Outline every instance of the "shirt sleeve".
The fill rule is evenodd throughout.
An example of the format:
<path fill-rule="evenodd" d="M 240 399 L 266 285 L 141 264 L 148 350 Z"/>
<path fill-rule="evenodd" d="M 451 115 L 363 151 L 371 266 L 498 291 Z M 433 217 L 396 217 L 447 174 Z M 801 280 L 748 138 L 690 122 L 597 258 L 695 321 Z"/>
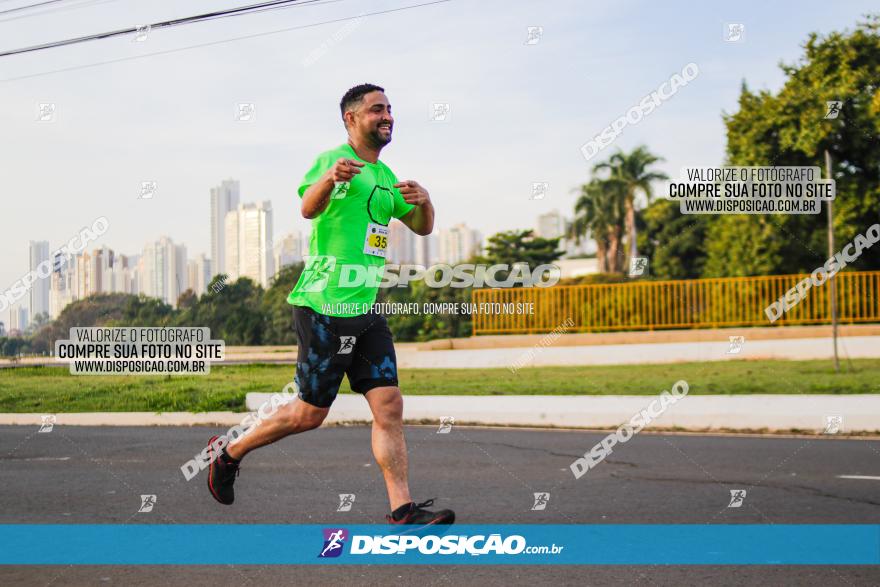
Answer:
<path fill-rule="evenodd" d="M 307 189 L 314 183 L 319 180 L 326 171 L 331 168 L 336 160 L 329 151 L 319 155 L 302 180 L 298 190 L 299 197 L 302 197 Z"/>
<path fill-rule="evenodd" d="M 415 206 L 406 202 L 400 192 L 398 188 L 392 187 L 393 204 L 392 213 L 392 217 L 399 219 L 407 215 Z M 392 185 L 398 183 L 398 179 L 389 168 L 388 172 L 392 179 Z"/>

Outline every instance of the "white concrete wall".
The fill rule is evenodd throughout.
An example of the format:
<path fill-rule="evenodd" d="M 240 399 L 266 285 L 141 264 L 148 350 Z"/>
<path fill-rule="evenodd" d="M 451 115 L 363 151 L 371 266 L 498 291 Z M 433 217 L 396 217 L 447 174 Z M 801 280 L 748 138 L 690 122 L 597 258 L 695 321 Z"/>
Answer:
<path fill-rule="evenodd" d="M 746 340 L 739 354 L 728 355 L 729 341 L 606 345 L 557 347 L 552 346 L 543 347 L 421 351 L 403 348 L 397 352 L 398 367 L 405 368 L 508 368 L 512 366 L 561 366 L 639 364 L 754 359 L 789 359 L 794 360 L 823 359 L 832 358 L 832 338 L 807 338 L 772 340 Z M 838 339 L 840 358 L 880 358 L 880 336 L 852 336 Z"/>
<path fill-rule="evenodd" d="M 825 429 L 827 416 L 843 416 L 843 432 L 858 431 L 880 431 L 880 394 L 860 395 L 768 395 L 688 395 L 669 407 L 650 427 L 657 428 L 760 430 L 799 430 L 819 432 Z M 601 428 L 618 426 L 648 406 L 663 390 L 657 390 L 658 395 L 632 396 L 405 396 L 404 418 L 410 421 L 430 420 L 440 423 L 442 417 L 453 417 L 457 422 L 492 424 Z M 328 422 L 361 421 L 372 420 L 366 401 L 358 394 L 343 394 L 337 397 L 328 417 Z M 251 393 L 247 395 L 247 409 L 256 410 L 271 395 Z"/>

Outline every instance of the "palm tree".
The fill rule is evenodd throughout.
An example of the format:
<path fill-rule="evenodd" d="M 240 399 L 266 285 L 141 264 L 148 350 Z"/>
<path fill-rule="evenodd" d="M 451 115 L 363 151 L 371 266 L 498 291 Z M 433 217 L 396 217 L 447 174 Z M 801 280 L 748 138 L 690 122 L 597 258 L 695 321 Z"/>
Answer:
<path fill-rule="evenodd" d="M 597 251 L 598 269 L 599 273 L 623 271 L 619 251 L 622 236 L 625 211 L 625 193 L 623 184 L 619 181 L 594 179 L 580 187 L 580 194 L 575 205 L 575 217 L 569 231 L 569 236 L 578 242 L 589 234 L 597 242 Z"/>
<path fill-rule="evenodd" d="M 653 181 L 669 179 L 667 175 L 661 172 L 657 172 L 647 169 L 654 164 L 664 160 L 650 153 L 643 144 L 628 154 L 620 150 L 611 156 L 609 161 L 597 164 L 593 169 L 594 173 L 607 169 L 610 173 L 610 179 L 620 182 L 624 185 L 626 213 L 625 223 L 629 249 L 629 259 L 638 256 L 637 245 L 635 199 L 639 192 L 644 193 L 649 203 L 653 195 L 651 185 Z"/>

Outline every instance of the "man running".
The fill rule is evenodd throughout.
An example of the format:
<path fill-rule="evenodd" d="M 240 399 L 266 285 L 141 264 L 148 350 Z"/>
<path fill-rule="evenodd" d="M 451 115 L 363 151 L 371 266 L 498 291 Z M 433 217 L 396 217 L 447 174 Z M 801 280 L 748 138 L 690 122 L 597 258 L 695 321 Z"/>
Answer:
<path fill-rule="evenodd" d="M 418 235 L 429 235 L 433 231 L 434 211 L 428 192 L 415 181 L 399 181 L 389 168 L 378 159 L 381 151 L 391 140 L 393 121 L 390 104 L 382 87 L 364 83 L 347 90 L 339 105 L 348 136 L 348 143 L 319 155 L 299 187 L 302 216 L 313 221 L 308 258 L 305 268 L 287 300 L 293 307 L 298 343 L 296 379 L 299 399 L 280 408 L 276 413 L 214 455 L 219 448 L 216 435 L 209 442 L 209 491 L 218 502 L 228 505 L 234 502 L 234 483 L 241 459 L 249 452 L 290 435 L 318 428 L 328 414 L 344 375 L 348 376 L 352 390 L 365 396 L 373 415 L 372 450 L 387 485 L 391 511 L 386 520 L 396 524 L 452 524 L 455 517 L 451 510 L 428 511 L 433 499 L 416 505 L 409 494 L 407 452 L 402 423 L 403 399 L 398 385 L 396 359 L 392 336 L 384 317 L 371 311 L 379 285 L 374 278 L 354 286 L 346 285 L 353 268 L 369 275 L 382 275 L 388 243 L 388 225 L 392 217 L 397 218 Z"/>

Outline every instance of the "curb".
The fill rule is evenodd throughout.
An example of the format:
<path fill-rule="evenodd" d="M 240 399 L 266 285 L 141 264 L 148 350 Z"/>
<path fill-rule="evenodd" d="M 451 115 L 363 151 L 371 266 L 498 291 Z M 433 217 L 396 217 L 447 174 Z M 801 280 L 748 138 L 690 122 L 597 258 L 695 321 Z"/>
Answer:
<path fill-rule="evenodd" d="M 780 433 L 823 434 L 830 417 L 841 417 L 838 434 L 880 434 L 880 394 L 847 395 L 761 395 L 746 396 L 688 395 L 666 409 L 647 426 L 644 430 L 708 433 L 776 434 Z M 456 425 L 526 427 L 549 429 L 604 430 L 616 428 L 650 406 L 659 396 L 405 396 L 405 424 L 437 425 L 446 417 Z M 164 413 L 142 412 L 98 412 L 94 413 L 57 413 L 54 423 L 60 426 L 231 426 L 240 424 L 247 413 L 227 412 L 176 412 Z M 325 423 L 329 425 L 363 425 L 373 420 L 367 403 L 357 394 L 339 394 Z M 46 414 L 30 413 L 0 413 L 0 425 L 39 426 Z M 246 397 L 247 409 L 255 410 L 272 396 L 265 393 L 249 393 Z"/>
<path fill-rule="evenodd" d="M 53 414 L 55 418 L 54 424 L 61 426 L 204 426 L 212 425 L 229 426 L 240 423 L 246 413 L 226 412 L 203 412 L 199 413 L 181 412 L 167 412 L 163 413 L 145 412 L 94 412 L 90 413 L 61 413 Z M 0 418 L 0 425 L 17 425 L 40 426 L 43 421 L 43 417 L 50 413 L 1 413 Z"/>
<path fill-rule="evenodd" d="M 842 395 L 788 395 L 756 394 L 752 395 L 688 395 L 671 405 L 650 423 L 645 429 L 753 431 L 822 433 L 826 429 L 828 417 L 842 417 L 840 430 L 845 433 L 874 433 L 880 431 L 880 394 Z M 531 395 L 480 396 L 442 395 L 404 395 L 404 412 L 406 420 L 439 423 L 444 418 L 453 418 L 453 422 L 483 425 L 522 426 L 597 429 L 616 428 L 650 406 L 660 395 L 623 395 L 605 396 L 583 395 L 549 396 Z M 356 394 L 339 394 L 328 417 L 327 422 L 370 421 L 372 417 L 367 402 Z M 248 393 L 246 399 L 247 409 L 255 410 L 272 396 L 265 393 Z"/>

